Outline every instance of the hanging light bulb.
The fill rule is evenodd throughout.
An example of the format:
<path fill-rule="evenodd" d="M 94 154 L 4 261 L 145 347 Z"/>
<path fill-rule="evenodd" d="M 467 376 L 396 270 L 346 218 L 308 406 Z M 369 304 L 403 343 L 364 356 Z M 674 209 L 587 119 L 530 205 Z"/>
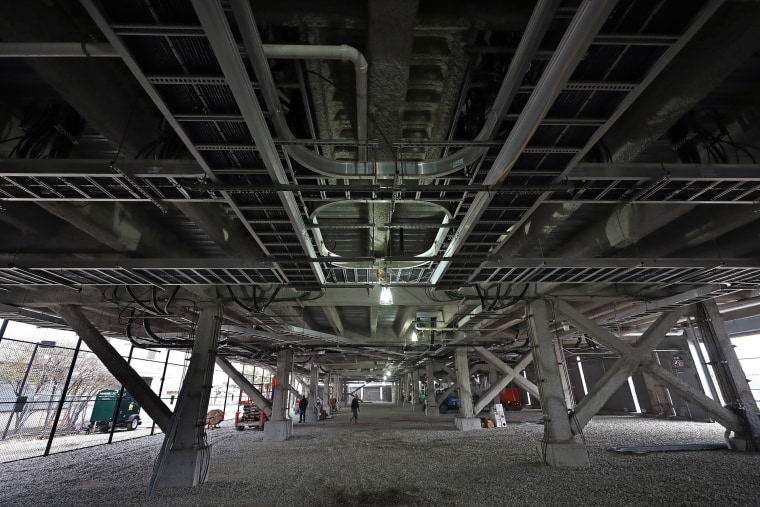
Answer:
<path fill-rule="evenodd" d="M 413 331 L 411 335 L 411 341 L 413 342 L 417 342 L 418 340 L 418 336 L 416 332 L 417 331 Z"/>
<path fill-rule="evenodd" d="M 384 285 L 381 290 L 380 298 L 379 303 L 381 305 L 393 305 L 393 299 L 390 288 Z"/>

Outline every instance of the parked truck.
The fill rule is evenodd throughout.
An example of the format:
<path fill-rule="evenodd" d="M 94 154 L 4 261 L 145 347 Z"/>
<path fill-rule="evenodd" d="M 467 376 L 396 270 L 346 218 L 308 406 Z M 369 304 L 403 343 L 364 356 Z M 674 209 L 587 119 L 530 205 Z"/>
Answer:
<path fill-rule="evenodd" d="M 119 390 L 113 389 L 103 389 L 97 393 L 96 400 L 90 418 L 90 428 L 92 431 L 109 432 L 112 426 L 125 428 L 129 431 L 134 430 L 142 423 L 139 414 L 141 407 L 126 390 L 123 393 L 118 411 L 116 409 L 119 398 Z M 114 422 L 114 414 L 116 415 Z"/>

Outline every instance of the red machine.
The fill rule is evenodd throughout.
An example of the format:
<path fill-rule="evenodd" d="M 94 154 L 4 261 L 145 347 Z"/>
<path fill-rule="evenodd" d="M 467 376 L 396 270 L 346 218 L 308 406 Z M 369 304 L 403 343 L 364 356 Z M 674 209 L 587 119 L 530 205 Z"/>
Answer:
<path fill-rule="evenodd" d="M 500 391 L 499 395 L 499 399 L 505 410 L 521 410 L 522 406 L 519 395 L 518 389 L 514 388 L 505 388 Z"/>

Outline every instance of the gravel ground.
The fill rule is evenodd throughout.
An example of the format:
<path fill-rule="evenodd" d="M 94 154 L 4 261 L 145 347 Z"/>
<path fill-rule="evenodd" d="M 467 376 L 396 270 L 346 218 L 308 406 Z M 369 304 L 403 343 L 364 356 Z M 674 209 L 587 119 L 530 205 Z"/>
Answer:
<path fill-rule="evenodd" d="M 146 497 L 147 486 L 162 437 L 157 436 L 0 465 L 0 505 L 199 506 L 373 506 L 628 505 L 730 505 L 753 506 L 760 504 L 760 454 L 737 453 L 726 450 L 695 452 L 661 452 L 638 455 L 615 453 L 609 448 L 624 445 L 652 445 L 676 443 L 722 443 L 724 429 L 717 424 L 622 417 L 595 417 L 584 431 L 592 466 L 580 469 L 555 469 L 542 464 L 535 447 L 543 433 L 539 412 L 527 410 L 507 414 L 508 427 L 459 433 L 453 426 L 453 416 L 425 417 L 420 411 L 377 404 L 363 404 L 359 424 L 347 424 L 351 411 L 340 411 L 332 420 L 295 425 L 293 438 L 285 442 L 264 442 L 261 431 L 238 432 L 228 427 L 210 431 L 208 440 L 213 444 L 210 480 L 197 488 L 161 490 L 154 498 Z"/>

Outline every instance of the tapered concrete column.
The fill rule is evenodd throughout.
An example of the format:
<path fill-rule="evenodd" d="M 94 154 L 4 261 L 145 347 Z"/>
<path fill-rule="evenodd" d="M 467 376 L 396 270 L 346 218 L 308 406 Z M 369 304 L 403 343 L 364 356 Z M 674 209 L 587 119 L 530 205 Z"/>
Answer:
<path fill-rule="evenodd" d="M 744 372 L 714 300 L 708 300 L 697 305 L 698 313 L 698 322 L 701 333 L 718 381 L 718 385 L 727 404 L 742 420 L 745 428 L 745 432 L 735 432 L 729 440 L 729 444 L 733 450 L 747 450 L 760 451 L 760 418 L 757 404 L 755 400 Z"/>
<path fill-rule="evenodd" d="M 470 377 L 467 352 L 466 347 L 460 347 L 455 349 L 455 363 L 457 382 L 457 388 L 459 404 L 459 410 L 458 415 L 455 419 L 455 425 L 459 430 L 464 431 L 472 430 L 481 428 L 480 420 L 474 416 L 473 412 L 472 393 L 470 385 Z"/>
<path fill-rule="evenodd" d="M 158 489 L 173 487 L 186 487 L 198 485 L 207 478 L 210 464 L 210 445 L 204 442 L 209 396 L 213 378 L 215 360 L 223 312 L 223 305 L 215 303 L 204 303 L 201 307 L 192 352 L 168 431 L 158 458 L 158 464 L 154 469 L 149 488 L 151 494 Z"/>
<path fill-rule="evenodd" d="M 538 373 L 538 383 L 544 420 L 544 436 L 538 446 L 538 451 L 544 462 L 552 466 L 585 466 L 589 464 L 586 448 L 577 442 L 571 430 L 568 415 L 568 410 L 553 341 L 553 336 L 549 328 L 547 304 L 544 300 L 534 300 L 528 306 L 529 332 L 534 356 L 534 360 Z"/>
<path fill-rule="evenodd" d="M 440 412 L 436 403 L 435 379 L 434 377 L 435 367 L 434 363 L 428 363 L 426 366 L 426 375 L 427 379 L 426 386 L 426 392 L 428 403 L 428 409 L 426 412 L 426 416 L 439 416 Z"/>
<path fill-rule="evenodd" d="M 309 403 L 306 412 L 306 422 L 316 422 L 318 419 L 318 410 L 317 406 L 318 392 L 318 364 L 312 363 L 310 374 L 309 393 Z"/>
<path fill-rule="evenodd" d="M 292 369 L 293 355 L 293 350 L 290 348 L 277 352 L 277 361 L 276 384 L 274 388 L 274 392 L 271 419 L 265 423 L 264 430 L 264 440 L 271 441 L 283 441 L 288 439 L 292 435 L 293 425 L 293 420 L 289 417 L 287 399 L 288 401 L 290 378 Z"/>

